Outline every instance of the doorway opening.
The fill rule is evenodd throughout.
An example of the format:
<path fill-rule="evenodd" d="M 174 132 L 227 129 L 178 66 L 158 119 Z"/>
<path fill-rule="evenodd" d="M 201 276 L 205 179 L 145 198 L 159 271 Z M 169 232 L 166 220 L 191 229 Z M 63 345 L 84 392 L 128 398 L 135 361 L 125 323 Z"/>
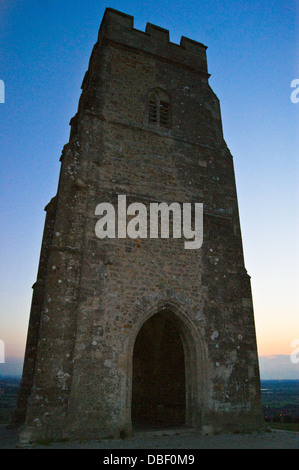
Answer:
<path fill-rule="evenodd" d="M 132 425 L 138 427 L 167 427 L 184 425 L 186 420 L 186 395 L 185 372 L 185 354 L 175 315 L 170 312 L 164 311 L 154 315 L 144 323 L 137 336 L 134 347 L 133 356 L 132 406 Z"/>

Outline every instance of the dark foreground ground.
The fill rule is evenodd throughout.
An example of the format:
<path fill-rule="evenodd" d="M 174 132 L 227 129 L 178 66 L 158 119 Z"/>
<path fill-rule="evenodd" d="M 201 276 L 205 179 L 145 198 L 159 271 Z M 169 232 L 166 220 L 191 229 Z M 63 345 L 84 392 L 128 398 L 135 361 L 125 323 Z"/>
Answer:
<path fill-rule="evenodd" d="M 299 449 L 299 433 L 295 432 L 273 430 L 268 432 L 264 432 L 247 434 L 229 434 L 210 436 L 201 436 L 192 431 L 182 432 L 178 430 L 171 433 L 160 431 L 157 433 L 141 433 L 130 439 L 124 440 L 108 440 L 85 442 L 75 442 L 53 443 L 46 445 L 37 445 L 30 447 L 34 449 L 129 449 L 170 449 L 174 450 L 183 449 Z M 14 449 L 18 448 L 18 440 L 16 431 L 4 429 L 6 428 L 0 425 L 0 449 Z"/>

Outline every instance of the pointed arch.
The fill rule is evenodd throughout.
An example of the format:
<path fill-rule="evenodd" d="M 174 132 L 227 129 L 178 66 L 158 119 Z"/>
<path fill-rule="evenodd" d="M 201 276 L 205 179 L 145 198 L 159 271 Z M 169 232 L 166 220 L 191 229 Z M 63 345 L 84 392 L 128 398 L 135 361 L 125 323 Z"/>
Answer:
<path fill-rule="evenodd" d="M 133 356 L 135 343 L 138 335 L 145 323 L 156 314 L 162 314 L 178 333 L 181 341 L 184 353 L 185 369 L 185 423 L 187 426 L 200 428 L 202 424 L 202 417 L 204 409 L 209 400 L 210 394 L 210 388 L 209 371 L 207 353 L 207 347 L 197 325 L 196 326 L 187 311 L 177 304 L 172 302 L 158 302 L 155 306 L 151 306 L 138 314 L 130 335 L 127 338 L 124 345 L 124 355 L 126 364 L 123 376 L 123 386 L 125 403 L 123 403 L 126 414 L 124 418 L 128 425 L 127 428 L 132 429 L 131 411 L 132 403 Z"/>

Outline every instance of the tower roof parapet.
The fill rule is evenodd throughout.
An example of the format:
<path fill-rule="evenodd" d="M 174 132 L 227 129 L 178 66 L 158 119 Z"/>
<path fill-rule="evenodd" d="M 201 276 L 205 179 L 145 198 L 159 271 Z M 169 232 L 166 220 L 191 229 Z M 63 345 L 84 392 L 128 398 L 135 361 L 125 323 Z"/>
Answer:
<path fill-rule="evenodd" d="M 134 17 L 111 8 L 106 8 L 102 23 L 99 32 L 99 41 L 108 40 L 160 57 L 170 61 L 176 62 L 194 69 L 207 75 L 206 45 L 183 36 L 181 38 L 180 44 L 175 44 L 169 40 L 169 30 L 147 22 L 145 32 L 134 28 Z"/>

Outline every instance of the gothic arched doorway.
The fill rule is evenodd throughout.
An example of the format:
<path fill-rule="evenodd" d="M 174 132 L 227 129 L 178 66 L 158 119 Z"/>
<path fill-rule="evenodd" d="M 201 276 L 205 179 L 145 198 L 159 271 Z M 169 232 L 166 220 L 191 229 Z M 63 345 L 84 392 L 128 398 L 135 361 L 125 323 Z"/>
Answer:
<path fill-rule="evenodd" d="M 149 318 L 142 326 L 137 336 L 134 347 L 133 360 L 132 403 L 132 425 L 151 426 L 172 426 L 185 424 L 186 418 L 186 396 L 185 373 L 185 357 L 183 345 L 176 322 L 176 316 L 169 311 L 162 311 Z"/>

